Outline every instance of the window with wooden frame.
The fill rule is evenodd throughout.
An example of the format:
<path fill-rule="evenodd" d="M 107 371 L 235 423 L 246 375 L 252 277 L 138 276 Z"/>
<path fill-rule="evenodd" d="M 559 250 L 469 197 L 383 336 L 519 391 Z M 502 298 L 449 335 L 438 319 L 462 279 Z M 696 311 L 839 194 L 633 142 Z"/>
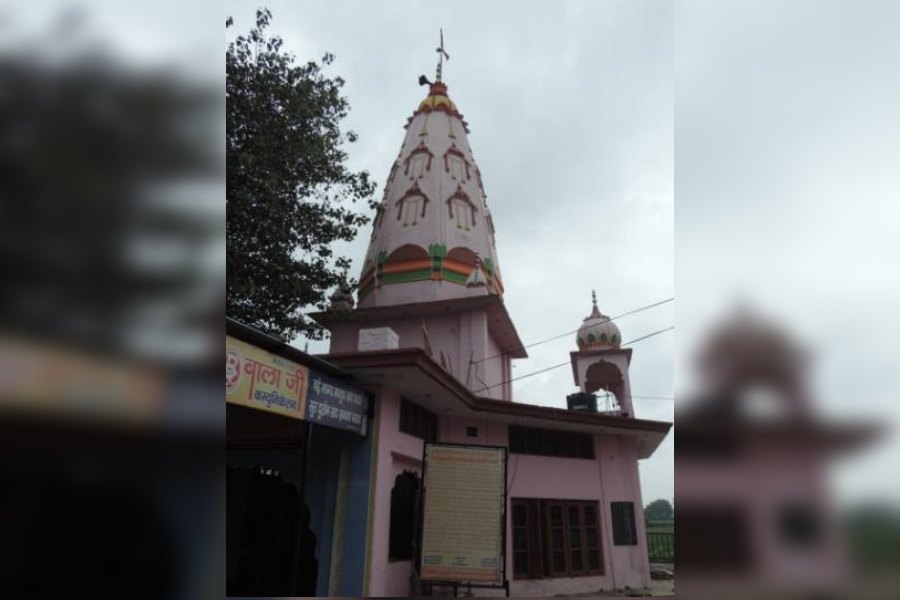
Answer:
<path fill-rule="evenodd" d="M 594 575 L 602 575 L 604 571 L 600 541 L 597 503 L 592 501 L 541 500 L 536 499 L 512 499 L 511 521 L 513 554 L 513 574 L 515 579 L 554 577 L 574 577 Z"/>
<path fill-rule="evenodd" d="M 400 417 L 399 427 L 400 431 L 422 439 L 427 442 L 433 442 L 437 441 L 437 416 L 433 413 L 404 398 L 401 398 Z"/>
<path fill-rule="evenodd" d="M 509 449 L 511 453 L 526 454 L 570 458 L 594 459 L 593 435 L 585 433 L 516 426 L 509 426 Z"/>

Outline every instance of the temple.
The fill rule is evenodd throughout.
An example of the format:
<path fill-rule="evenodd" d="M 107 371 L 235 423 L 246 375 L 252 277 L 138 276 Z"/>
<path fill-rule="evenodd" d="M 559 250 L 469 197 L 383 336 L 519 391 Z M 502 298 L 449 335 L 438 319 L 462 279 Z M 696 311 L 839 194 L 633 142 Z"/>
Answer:
<path fill-rule="evenodd" d="M 495 238 L 498 233 L 487 200 L 484 181 L 468 139 L 469 125 L 450 96 L 448 85 L 438 77 L 429 90 L 406 123 L 404 140 L 390 168 L 361 271 L 356 300 L 339 293 L 331 309 L 313 316 L 331 332 L 330 353 L 319 357 L 350 372 L 357 383 L 374 392 L 373 453 L 367 559 L 362 595 L 401 596 L 416 595 L 418 524 L 410 511 L 422 486 L 424 443 L 435 442 L 500 447 L 508 449 L 505 567 L 511 596 L 536 596 L 644 588 L 651 583 L 637 461 L 650 456 L 670 430 L 671 424 L 634 418 L 628 373 L 632 350 L 623 346 L 618 326 L 598 309 L 596 297 L 573 342 L 572 367 L 576 392 L 568 393 L 568 410 L 514 402 L 510 381 L 512 360 L 528 357 L 515 325 L 504 304 L 504 284 Z M 612 400 L 605 406 L 597 407 L 598 390 Z"/>
<path fill-rule="evenodd" d="M 635 418 L 628 374 L 632 356 L 614 320 L 601 312 L 595 295 L 572 339 L 573 388 L 559 391 L 568 408 L 552 408 L 513 401 L 512 361 L 528 355 L 504 301 L 505 287 L 496 245 L 497 232 L 480 171 L 468 139 L 469 127 L 442 78 L 443 44 L 435 82 L 420 78 L 429 90 L 405 125 L 405 136 L 388 174 L 356 289 L 335 289 L 329 309 L 310 316 L 331 332 L 329 353 L 314 357 L 248 326 L 228 319 L 226 330 L 227 471 L 227 593 L 231 596 L 417 596 L 451 591 L 482 595 L 544 596 L 638 590 L 651 584 L 638 463 L 654 453 L 671 428 L 671 423 Z M 445 457 L 482 457 L 443 471 L 457 477 L 453 486 L 427 487 L 441 471 L 429 467 L 433 448 L 443 448 Z M 443 501 L 445 511 L 467 510 L 469 515 L 442 522 L 427 515 L 435 501 Z"/>

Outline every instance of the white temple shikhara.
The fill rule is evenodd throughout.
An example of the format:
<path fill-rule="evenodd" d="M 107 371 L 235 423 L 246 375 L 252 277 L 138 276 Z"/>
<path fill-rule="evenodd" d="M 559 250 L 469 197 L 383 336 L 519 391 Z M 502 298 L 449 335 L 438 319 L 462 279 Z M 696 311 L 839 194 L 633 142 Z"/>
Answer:
<path fill-rule="evenodd" d="M 355 349 L 359 328 L 371 327 L 376 320 L 397 332 L 401 346 L 427 348 L 434 358 L 472 391 L 494 398 L 511 400 L 511 359 L 527 356 L 514 325 L 503 304 L 504 288 L 496 250 L 494 222 L 486 200 L 483 182 L 468 140 L 469 126 L 449 96 L 447 84 L 442 81 L 443 61 L 449 57 L 441 42 L 435 83 L 421 76 L 420 83 L 429 85 L 428 96 L 419 104 L 405 126 L 406 133 L 398 155 L 390 169 L 381 202 L 377 208 L 359 282 L 357 310 L 336 327 L 328 315 L 318 318 L 328 321 L 333 334 L 332 351 Z"/>
<path fill-rule="evenodd" d="M 387 180 L 382 201 L 377 210 L 370 241 L 359 282 L 359 304 L 361 308 L 447 299 L 489 294 L 502 295 L 503 287 L 495 245 L 493 220 L 487 204 L 483 183 L 468 140 L 468 125 L 448 95 L 447 85 L 439 81 L 430 85 L 429 94 L 420 104 L 406 126 L 406 136 Z M 471 281 L 483 280 L 484 285 L 466 286 L 478 261 L 482 272 Z"/>

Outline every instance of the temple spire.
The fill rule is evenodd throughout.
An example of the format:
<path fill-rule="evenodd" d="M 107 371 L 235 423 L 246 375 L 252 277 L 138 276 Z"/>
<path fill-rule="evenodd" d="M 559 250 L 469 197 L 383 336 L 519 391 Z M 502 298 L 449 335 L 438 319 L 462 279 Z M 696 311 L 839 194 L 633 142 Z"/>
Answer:
<path fill-rule="evenodd" d="M 441 84 L 442 80 L 442 73 L 443 63 L 444 59 L 449 60 L 449 54 L 444 50 L 444 46 L 442 29 L 440 29 L 440 44 L 436 51 L 439 55 L 439 59 L 436 70 L 436 82 Z"/>
<path fill-rule="evenodd" d="M 365 308 L 471 297 L 479 295 L 503 296 L 503 287 L 494 238 L 494 223 L 485 198 L 481 176 L 469 145 L 467 124 L 450 98 L 445 82 L 431 82 L 423 75 L 419 84 L 429 86 L 428 92 L 406 123 L 403 143 L 387 177 L 383 196 L 372 225 L 372 233 L 358 284 L 358 306 Z M 438 66 L 441 70 L 448 55 L 442 43 L 437 48 L 440 54 Z"/>

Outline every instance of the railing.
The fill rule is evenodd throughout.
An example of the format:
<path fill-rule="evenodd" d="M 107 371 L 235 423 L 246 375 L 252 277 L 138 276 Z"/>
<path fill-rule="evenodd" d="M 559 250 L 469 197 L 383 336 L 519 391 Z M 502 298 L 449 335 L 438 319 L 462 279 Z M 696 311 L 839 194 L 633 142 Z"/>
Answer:
<path fill-rule="evenodd" d="M 647 532 L 647 542 L 649 557 L 651 562 L 664 563 L 674 563 L 674 532 Z"/>

